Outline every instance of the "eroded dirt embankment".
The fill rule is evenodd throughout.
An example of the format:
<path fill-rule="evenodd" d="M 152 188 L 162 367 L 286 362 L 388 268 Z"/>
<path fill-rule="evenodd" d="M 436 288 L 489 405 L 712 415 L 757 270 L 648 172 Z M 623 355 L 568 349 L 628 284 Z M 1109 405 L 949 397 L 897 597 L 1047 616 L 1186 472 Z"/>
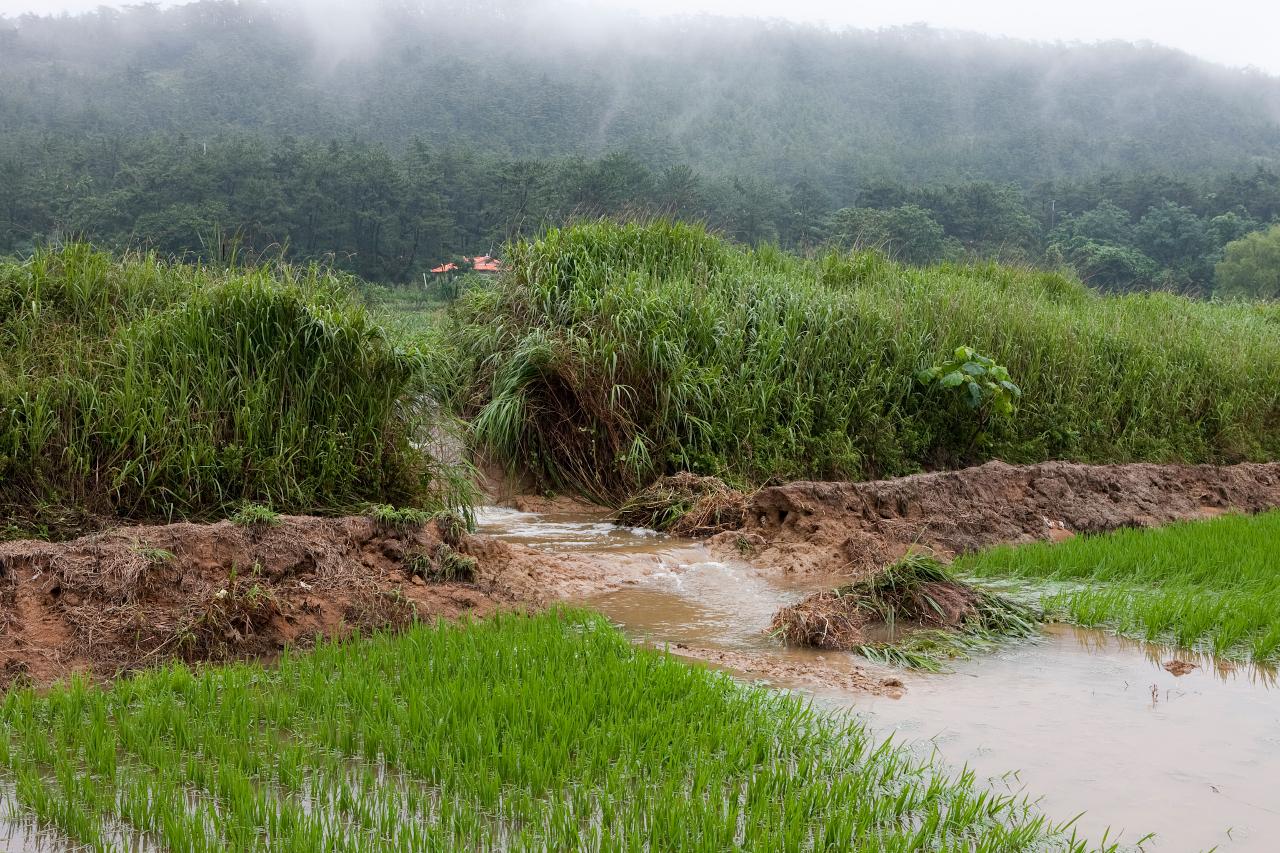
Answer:
<path fill-rule="evenodd" d="M 1022 467 L 996 462 L 965 470 L 924 474 L 894 480 L 857 483 L 799 482 L 761 490 L 750 499 L 744 529 L 715 536 L 712 544 L 723 552 L 748 552 L 752 563 L 784 572 L 829 575 L 845 579 L 862 577 L 897 560 L 912 547 L 945 558 L 998 544 L 1063 539 L 1079 533 L 1099 533 L 1126 527 L 1151 526 L 1214 516 L 1230 511 L 1253 513 L 1280 507 L 1280 463 L 1184 466 L 1143 464 L 1095 466 L 1057 462 Z"/>
<path fill-rule="evenodd" d="M 306 646 L 320 636 L 341 636 L 355 630 L 407 624 L 415 616 L 453 618 L 468 612 L 484 614 L 517 599 L 482 562 L 470 582 L 433 583 L 423 579 L 449 553 L 436 523 L 400 531 L 361 517 L 336 519 L 284 517 L 274 526 L 238 527 L 229 522 L 122 528 L 65 543 L 15 542 L 0 544 L 0 687 L 19 678 L 43 684 L 80 671 L 101 677 L 174 658 L 193 661 L 270 657 L 286 646 Z"/>
<path fill-rule="evenodd" d="M 503 607 L 539 607 L 559 600 L 580 601 L 646 580 L 708 557 L 681 553 L 692 545 L 671 540 L 655 549 L 564 553 L 476 535 L 453 540 L 457 550 L 476 559 L 473 578 L 466 582 L 432 582 L 419 576 L 439 562 L 446 535 L 436 523 L 400 531 L 363 517 L 332 519 L 286 517 L 276 526 L 240 528 L 229 522 L 122 528 L 65 543 L 19 542 L 0 544 L 0 688 L 18 678 L 44 684 L 79 671 L 102 677 L 174 658 L 193 661 L 270 657 L 286 646 L 305 646 L 320 636 L 342 636 L 354 630 L 407 624 L 411 619 L 486 614 Z M 982 547 L 1210 516 L 1233 510 L 1252 513 L 1280 506 L 1280 464 L 1216 466 L 1090 466 L 1056 463 L 1022 467 L 993 463 L 978 468 L 871 483 L 797 483 L 761 490 L 750 499 L 743 529 L 717 535 L 708 544 L 726 560 L 748 561 L 760 572 L 815 591 L 857 578 L 893 562 L 915 545 L 944 558 Z"/>

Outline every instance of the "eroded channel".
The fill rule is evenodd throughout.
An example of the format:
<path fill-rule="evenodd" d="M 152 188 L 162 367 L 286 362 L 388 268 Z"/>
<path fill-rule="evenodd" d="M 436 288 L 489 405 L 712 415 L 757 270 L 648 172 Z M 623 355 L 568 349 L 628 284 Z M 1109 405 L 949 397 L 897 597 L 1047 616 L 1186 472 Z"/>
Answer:
<path fill-rule="evenodd" d="M 950 673 L 931 675 L 885 671 L 852 654 L 789 649 L 777 644 L 764 630 L 778 608 L 798 600 L 822 581 L 789 582 L 737 560 L 718 558 L 702 545 L 614 526 L 597 515 L 565 513 L 543 515 L 491 509 L 480 514 L 480 532 L 542 550 L 649 558 L 646 572 L 630 572 L 619 588 L 575 601 L 602 611 L 630 635 L 777 686 L 803 691 L 820 703 L 856 711 L 877 733 L 939 757 L 955 770 L 967 766 L 1000 789 L 1039 796 L 1045 811 L 1059 821 L 1080 814 L 1077 826 L 1089 839 L 1141 843 L 1144 850 L 1272 850 L 1280 833 L 1280 696 L 1274 673 L 1218 663 L 1207 657 L 1066 626 L 1049 626 L 1039 641 L 1012 645 L 979 659 L 957 662 Z M 1163 667 L 1174 658 L 1197 665 L 1179 677 Z M 904 689 L 873 692 L 862 688 L 899 679 Z"/>

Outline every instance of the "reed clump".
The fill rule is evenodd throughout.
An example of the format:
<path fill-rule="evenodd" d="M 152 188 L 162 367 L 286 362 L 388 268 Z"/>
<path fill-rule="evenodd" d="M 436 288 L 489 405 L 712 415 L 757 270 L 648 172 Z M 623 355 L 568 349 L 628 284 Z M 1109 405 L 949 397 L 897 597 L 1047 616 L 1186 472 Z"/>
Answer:
<path fill-rule="evenodd" d="M 883 662 L 933 670 L 939 669 L 946 658 L 960 657 L 1007 639 L 1025 639 L 1037 635 L 1042 616 L 1035 608 L 1004 595 L 966 584 L 936 559 L 911 554 L 867 579 L 807 598 L 777 612 L 770 630 L 786 644 L 858 652 Z M 893 639 L 877 640 L 877 633 L 886 633 Z"/>
<path fill-rule="evenodd" d="M 680 536 L 703 537 L 741 528 L 745 519 L 748 496 L 715 477 L 700 477 L 685 471 L 671 476 L 664 477 L 629 498 L 615 514 L 615 520 L 624 526 L 649 528 Z"/>
<path fill-rule="evenodd" d="M 1276 457 L 1280 448 L 1280 345 L 1271 311 L 1248 305 L 1207 303 L 1166 294 L 1100 295 L 1064 275 L 990 264 L 906 267 L 873 253 L 829 254 L 813 259 L 729 246 L 696 226 L 660 221 L 641 224 L 584 223 L 509 247 L 507 270 L 495 284 L 475 288 L 462 298 L 451 319 L 460 385 L 453 402 L 474 418 L 475 437 L 489 455 L 534 475 L 546 488 L 578 492 L 617 505 L 664 475 L 688 471 L 748 488 L 776 479 L 858 479 L 892 476 L 998 458 L 1018 464 L 1057 458 L 1083 462 L 1229 462 Z M 1013 414 L 985 422 L 956 395 L 919 381 L 920 371 L 945 360 L 965 346 L 1004 367 L 1022 392 Z"/>
<path fill-rule="evenodd" d="M 466 482 L 414 445 L 430 427 L 430 412 L 418 401 L 431 354 L 397 345 L 354 298 L 348 282 L 319 268 L 274 267 L 231 271 L 162 261 L 151 255 L 111 256 L 83 244 L 39 251 L 28 260 L 0 262 L 0 507 L 24 529 L 67 535 L 93 523 L 85 517 L 160 519 L 227 515 L 241 504 L 257 503 L 285 512 L 333 512 L 391 500 L 404 504 L 456 505 L 466 500 Z"/>

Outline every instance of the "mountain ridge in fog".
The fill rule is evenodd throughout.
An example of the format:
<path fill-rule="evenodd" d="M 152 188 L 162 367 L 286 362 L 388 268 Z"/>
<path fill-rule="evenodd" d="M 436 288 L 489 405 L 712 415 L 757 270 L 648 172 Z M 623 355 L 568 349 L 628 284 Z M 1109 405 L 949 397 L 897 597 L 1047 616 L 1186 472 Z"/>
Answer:
<path fill-rule="evenodd" d="M 812 179 L 840 198 L 871 177 L 925 181 L 969 177 L 1027 181 L 1119 171 L 1161 170 L 1188 173 L 1280 163 L 1280 79 L 1257 72 L 1226 69 L 1168 48 L 1113 42 L 1091 45 L 1044 44 L 913 27 L 876 31 L 834 31 L 807 25 L 704 17 L 658 20 L 600 15 L 549 4 L 384 2 L 371 14 L 351 14 L 349 5 L 205 1 L 163 10 L 145 7 L 53 19 L 27 17 L 0 23 L 0 133 L 74 132 L 112 136 L 176 132 L 196 136 L 247 133 L 272 137 L 359 138 L 401 149 L 415 139 L 531 160 L 629 150 L 654 165 L 681 161 L 713 174 L 755 174 L 778 180 Z"/>

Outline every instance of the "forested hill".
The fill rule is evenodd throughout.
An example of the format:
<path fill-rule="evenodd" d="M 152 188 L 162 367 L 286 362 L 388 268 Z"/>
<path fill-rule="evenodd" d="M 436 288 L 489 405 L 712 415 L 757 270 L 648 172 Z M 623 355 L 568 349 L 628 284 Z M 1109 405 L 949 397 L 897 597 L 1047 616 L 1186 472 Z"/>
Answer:
<path fill-rule="evenodd" d="M 820 184 L 837 204 L 851 203 L 858 188 L 876 179 L 915 182 L 984 178 L 1021 183 L 1093 175 L 1106 171 L 1186 173 L 1280 165 L 1280 80 L 1260 73 L 1228 70 L 1168 49 L 1116 43 L 1093 46 L 1042 45 L 916 28 L 838 33 L 804 26 L 706 18 L 652 21 L 567 12 L 516 0 L 458 3 L 384 0 L 347 13 L 318 15 L 300 0 L 207 0 L 166 10 L 145 6 L 73 17 L 0 19 L 0 132 L 116 136 L 181 133 L 196 140 L 230 134 L 358 139 L 403 151 L 414 140 L 459 146 L 504 158 L 537 160 L 629 150 L 654 169 L 678 161 L 715 176 L 746 175 L 787 183 L 803 179 Z"/>

